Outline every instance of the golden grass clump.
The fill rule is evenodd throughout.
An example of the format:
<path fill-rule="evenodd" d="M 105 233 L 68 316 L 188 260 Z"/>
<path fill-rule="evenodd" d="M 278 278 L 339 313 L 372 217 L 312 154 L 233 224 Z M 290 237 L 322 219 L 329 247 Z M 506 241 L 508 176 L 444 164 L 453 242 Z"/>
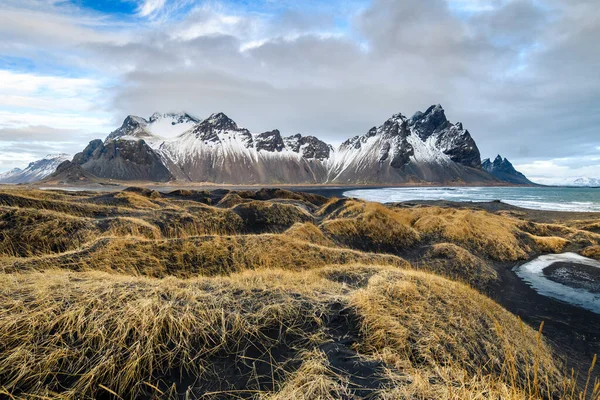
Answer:
<path fill-rule="evenodd" d="M 542 236 L 530 235 L 534 242 L 536 246 L 541 252 L 548 253 L 561 253 L 569 243 L 568 240 L 560 237 L 552 236 Z"/>
<path fill-rule="evenodd" d="M 440 368 L 451 367 L 455 369 L 452 375 L 465 373 L 471 376 L 491 376 L 518 390 L 541 396 L 549 392 L 557 395 L 562 392 L 564 381 L 559 367 L 552 358 L 552 351 L 533 329 L 525 326 L 514 316 L 489 299 L 465 285 L 422 272 L 406 270 L 396 270 L 372 276 L 367 287 L 356 292 L 351 298 L 351 303 L 362 320 L 361 331 L 364 336 L 364 346 L 360 351 L 379 357 L 389 365 L 399 370 L 422 370 L 436 376 Z M 443 381 L 444 376 L 440 375 L 436 379 Z"/>
<path fill-rule="evenodd" d="M 583 257 L 593 258 L 597 260 L 600 260 L 600 245 L 593 245 L 595 246 L 590 246 L 583 249 L 580 253 Z"/>
<path fill-rule="evenodd" d="M 499 281 L 499 276 L 495 269 L 490 266 L 487 262 L 472 254 L 467 250 L 461 247 L 451 243 L 439 243 L 430 247 L 419 261 L 419 265 L 423 264 L 423 268 L 432 272 L 466 283 L 478 289 L 485 290 Z"/>
<path fill-rule="evenodd" d="M 309 212 L 295 205 L 272 202 L 258 201 L 251 201 L 251 202 L 239 204 L 231 210 L 241 217 L 247 230 L 263 232 L 261 231 L 282 232 L 296 223 L 311 222 L 315 219 Z"/>
<path fill-rule="evenodd" d="M 331 366 L 326 355 L 321 351 L 317 350 L 313 350 L 301 355 L 303 361 L 299 369 L 287 380 L 283 386 L 277 393 L 261 396 L 266 400 L 330 400 L 349 399 L 354 398 L 353 393 L 346 378 L 335 371 Z"/>
<path fill-rule="evenodd" d="M 225 279 L 194 280 L 184 281 L 175 279 L 153 280 L 98 273 L 77 274 L 56 272 L 51 274 L 0 275 L 0 389 L 22 399 L 43 396 L 67 399 L 94 398 L 112 393 L 126 398 L 159 397 L 173 387 L 196 398 L 204 392 L 260 388 L 268 385 L 256 383 L 259 377 L 252 369 L 252 357 L 265 356 L 264 365 L 268 362 L 271 349 L 288 349 L 294 340 L 304 341 L 319 327 L 320 316 L 324 314 L 329 296 L 335 295 L 336 288 L 323 282 L 315 287 L 317 294 L 302 289 L 308 284 L 300 277 L 280 273 L 244 275 Z M 195 394 L 193 385 L 202 386 Z M 296 351 L 289 349 L 291 359 Z"/>
<path fill-rule="evenodd" d="M 279 199 L 296 200 L 306 202 L 317 206 L 321 206 L 329 201 L 329 199 L 323 196 L 317 194 L 298 192 L 275 188 L 264 188 L 255 192 L 247 191 L 239 191 L 240 196 L 253 199 L 266 201 L 267 200 Z"/>
<path fill-rule="evenodd" d="M 252 201 L 251 199 L 243 198 L 238 194 L 234 192 L 230 192 L 221 199 L 217 204 L 218 207 L 226 208 L 230 208 L 234 207 L 239 204 L 251 202 Z"/>
<path fill-rule="evenodd" d="M 349 202 L 345 204 L 343 211 L 338 209 L 327 217 L 325 221 L 320 226 L 327 236 L 335 242 L 348 247 L 366 251 L 389 252 L 396 253 L 410 248 L 419 242 L 420 236 L 417 231 L 398 219 L 396 213 L 383 205 L 372 203 Z M 328 209 L 328 204 L 322 209 Z"/>
<path fill-rule="evenodd" d="M 331 247 L 336 247 L 334 243 L 326 237 L 322 231 L 313 223 L 308 222 L 306 223 L 297 223 L 285 231 L 285 235 L 296 239 L 302 241 L 304 241 L 324 246 Z"/>
<path fill-rule="evenodd" d="M 299 270 L 316 268 L 329 264 L 371 263 L 409 267 L 408 263 L 397 256 L 367 253 L 346 249 L 332 248 L 298 240 L 284 235 L 265 234 L 261 235 L 217 236 L 202 236 L 176 239 L 146 240 L 131 237 L 102 239 L 78 252 L 69 252 L 61 255 L 12 260 L 3 264 L 4 272 L 31 271 L 40 271 L 52 269 L 67 269 L 77 271 L 110 271 L 134 275 L 158 277 L 174 276 L 184 278 L 199 276 L 225 275 L 235 272 L 268 268 L 279 268 L 289 270 Z"/>
<path fill-rule="evenodd" d="M 240 216 L 228 209 L 223 209 L 195 203 L 185 208 L 175 209 L 164 209 L 146 216 L 147 220 L 160 228 L 163 236 L 170 238 L 183 238 L 202 235 L 220 234 L 224 235 L 242 233 L 245 229 L 244 222 Z"/>
<path fill-rule="evenodd" d="M 521 233 L 517 226 L 518 221 L 479 210 L 443 208 L 439 207 L 415 207 L 411 208 L 399 208 L 395 209 L 398 218 L 431 240 L 441 240 L 454 243 L 466 248 L 475 254 L 500 261 L 513 261 L 527 258 L 528 254 L 531 250 L 527 244 L 520 238 Z"/>
<path fill-rule="evenodd" d="M 91 219 L 74 217 L 70 215 L 46 210 L 9 208 L 10 207 L 0 207 L 0 256 L 24 257 L 61 252 L 78 248 L 84 243 L 94 238 L 99 232 Z"/>
<path fill-rule="evenodd" d="M 161 197 L 152 196 L 150 193 L 148 196 L 135 192 L 129 191 L 122 191 L 122 192 L 106 194 L 88 200 L 85 202 L 115 206 L 137 209 L 152 209 L 157 210 L 161 208 L 161 202 L 155 200 Z"/>
<path fill-rule="evenodd" d="M 160 239 L 163 237 L 160 229 L 156 226 L 140 218 L 130 217 L 117 217 L 103 220 L 101 225 L 103 228 L 104 235 L 111 236 L 131 236 L 149 239 Z"/>

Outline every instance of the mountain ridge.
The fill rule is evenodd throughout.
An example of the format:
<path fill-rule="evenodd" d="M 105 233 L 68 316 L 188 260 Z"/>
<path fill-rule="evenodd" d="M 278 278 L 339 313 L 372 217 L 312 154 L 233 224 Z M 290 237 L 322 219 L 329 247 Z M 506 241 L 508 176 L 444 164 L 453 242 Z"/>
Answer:
<path fill-rule="evenodd" d="M 49 154 L 43 158 L 32 162 L 24 169 L 16 168 L 1 174 L 0 175 L 0 183 L 9 184 L 24 184 L 31 183 L 42 180 L 54 173 L 59 164 L 71 158 L 67 153 L 58 153 L 56 154 Z"/>
<path fill-rule="evenodd" d="M 525 175 L 515 169 L 511 162 L 507 159 L 502 157 L 500 154 L 492 162 L 489 158 L 482 161 L 482 169 L 499 179 L 513 184 L 534 185 Z"/>
<path fill-rule="evenodd" d="M 436 104 L 415 113 L 409 118 L 400 113 L 394 114 L 380 125 L 372 128 L 364 134 L 351 137 L 336 148 L 316 137 L 298 133 L 286 136 L 276 129 L 254 134 L 221 112 L 212 114 L 204 120 L 185 112 L 154 113 L 148 119 L 129 114 L 120 126 L 104 139 L 92 140 L 85 149 L 73 157 L 72 162 L 94 176 L 103 179 L 165 182 L 174 181 L 226 184 L 470 184 L 494 185 L 507 182 L 483 168 L 480 153 L 475 140 L 461 122 L 452 123 L 447 119 L 443 106 Z M 524 184 L 531 184 L 525 177 Z"/>

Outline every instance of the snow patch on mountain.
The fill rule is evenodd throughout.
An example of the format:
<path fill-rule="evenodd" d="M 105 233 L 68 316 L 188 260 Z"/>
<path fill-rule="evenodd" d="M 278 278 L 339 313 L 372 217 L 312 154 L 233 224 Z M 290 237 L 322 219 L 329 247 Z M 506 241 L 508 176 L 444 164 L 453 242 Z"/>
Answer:
<path fill-rule="evenodd" d="M 16 168 L 10 171 L 0 174 L 0 183 L 11 184 L 19 184 L 32 183 L 41 180 L 54 173 L 56 169 L 61 163 L 70 159 L 70 155 L 61 153 L 62 154 L 50 154 L 39 160 L 32 162 L 24 169 Z"/>

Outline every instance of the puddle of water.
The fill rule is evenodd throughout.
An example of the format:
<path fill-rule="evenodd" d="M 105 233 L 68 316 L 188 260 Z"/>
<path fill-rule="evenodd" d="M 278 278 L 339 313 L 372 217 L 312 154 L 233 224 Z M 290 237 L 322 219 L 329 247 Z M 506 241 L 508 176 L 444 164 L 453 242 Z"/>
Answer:
<path fill-rule="evenodd" d="M 575 288 L 549 279 L 544 273 L 545 269 L 555 263 L 560 262 L 566 263 L 581 264 L 593 267 L 600 268 L 600 262 L 595 260 L 584 257 L 574 253 L 562 253 L 564 254 L 543 255 L 529 262 L 514 268 L 513 270 L 517 275 L 537 292 L 544 296 L 553 298 L 591 311 L 600 314 L 600 294 L 592 292 L 583 288 Z"/>

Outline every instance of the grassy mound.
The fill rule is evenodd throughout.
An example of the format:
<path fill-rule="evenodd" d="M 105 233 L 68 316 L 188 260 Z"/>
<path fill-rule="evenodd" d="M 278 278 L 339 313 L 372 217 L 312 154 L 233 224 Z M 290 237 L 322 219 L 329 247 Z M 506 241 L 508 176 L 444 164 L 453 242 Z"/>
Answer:
<path fill-rule="evenodd" d="M 361 331 L 364 336 L 364 346 L 361 351 L 380 358 L 388 365 L 402 371 L 417 369 L 423 371 L 428 371 L 433 382 L 457 379 L 465 374 L 472 376 L 491 376 L 525 393 L 533 391 L 535 395 L 560 394 L 564 381 L 560 369 L 553 361 L 551 350 L 532 329 L 523 325 L 519 320 L 490 300 L 464 285 L 422 272 L 390 270 L 373 276 L 369 281 L 368 287 L 355 293 L 350 300 L 361 318 Z M 455 367 L 446 377 L 436 371 L 449 366 Z"/>
<path fill-rule="evenodd" d="M 228 277 L 180 280 L 141 278 L 95 272 L 0 275 L 0 380 L 4 386 L 0 390 L 11 398 L 58 397 L 65 399 L 110 397 L 135 398 L 212 398 L 329 399 L 366 397 L 394 398 L 394 393 L 412 393 L 412 398 L 424 393 L 480 391 L 485 386 L 488 398 L 501 398 L 500 387 L 523 394 L 522 399 L 549 391 L 558 396 L 563 392 L 563 381 L 545 343 L 538 335 L 496 304 L 467 287 L 433 275 L 387 267 L 349 266 L 336 268 L 338 277 L 332 280 L 331 268 L 292 272 L 266 270 L 234 274 Z M 337 278 L 345 273 L 351 276 L 369 276 L 361 286 L 352 288 Z"/>
<path fill-rule="evenodd" d="M 362 250 L 397 253 L 410 248 L 420 241 L 420 236 L 417 231 L 398 219 L 397 213 L 382 205 L 373 203 L 346 202 L 342 209 L 337 209 L 329 214 L 327 218 L 321 225 L 321 229 L 335 242 L 347 247 Z M 322 210 L 326 210 L 331 207 L 331 203 L 324 206 Z"/>
<path fill-rule="evenodd" d="M 86 242 L 93 239 L 99 232 L 92 220 L 85 218 L 79 218 L 69 215 L 52 211 L 32 209 L 23 209 L 4 207 L 0 207 L 0 256 L 25 257 L 61 252 L 77 248 Z"/>
<path fill-rule="evenodd" d="M 299 270 L 316 268 L 329 264 L 346 264 L 358 262 L 391 265 L 407 267 L 408 263 L 400 258 L 392 255 L 366 253 L 345 249 L 332 248 L 298 240 L 286 235 L 265 234 L 261 235 L 217 236 L 199 236 L 188 238 L 153 240 L 144 240 L 132 237 L 126 238 L 106 238 L 98 241 L 78 252 L 70 252 L 56 256 L 25 258 L 3 263 L 4 272 L 42 271 L 60 268 L 78 271 L 110 271 L 133 275 L 160 277 L 174 276 L 184 278 L 201 275 L 205 276 L 224 275 L 250 269 L 279 268 L 289 270 Z"/>
<path fill-rule="evenodd" d="M 580 254 L 586 257 L 593 258 L 597 260 L 600 260 L 600 245 L 593 245 L 595 246 L 590 246 L 583 249 Z"/>
<path fill-rule="evenodd" d="M 430 247 L 420 261 L 425 269 L 447 277 L 467 283 L 474 287 L 485 290 L 498 281 L 498 274 L 488 263 L 464 249 L 456 245 L 449 243 L 439 243 Z"/>
<path fill-rule="evenodd" d="M 260 201 L 251 201 L 251 202 L 239 204 L 232 209 L 236 214 L 240 216 L 247 230 L 257 232 L 281 232 L 287 229 L 296 223 L 311 222 L 314 220 L 313 216 L 303 209 L 294 205 Z"/>

